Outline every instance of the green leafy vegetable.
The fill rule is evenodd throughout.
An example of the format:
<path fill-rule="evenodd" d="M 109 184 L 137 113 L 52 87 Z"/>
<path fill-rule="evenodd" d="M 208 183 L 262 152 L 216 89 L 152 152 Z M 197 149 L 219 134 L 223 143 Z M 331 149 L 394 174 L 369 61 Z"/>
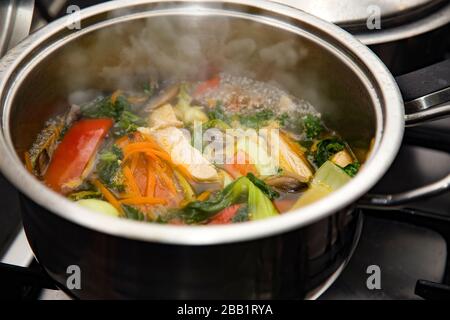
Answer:
<path fill-rule="evenodd" d="M 321 121 L 319 117 L 312 115 L 308 115 L 303 118 L 303 123 L 304 129 L 306 133 L 307 138 L 312 139 L 316 138 L 321 134 L 324 129 L 324 128 Z"/>
<path fill-rule="evenodd" d="M 263 181 L 259 179 L 252 173 L 247 173 L 247 178 L 256 186 L 271 200 L 273 200 L 279 197 L 281 195 L 276 191 L 274 190 Z"/>
<path fill-rule="evenodd" d="M 137 116 L 129 111 L 124 111 L 121 115 L 117 122 L 114 125 L 113 130 L 113 134 L 118 137 L 135 132 L 137 128 L 145 125 L 145 121 L 141 118 Z"/>
<path fill-rule="evenodd" d="M 222 104 L 219 100 L 216 104 L 215 108 L 209 111 L 207 114 L 210 120 L 219 120 L 227 124 L 230 122 L 230 118 L 229 117 L 225 112 L 223 108 Z"/>
<path fill-rule="evenodd" d="M 182 174 L 178 171 L 174 171 L 175 175 L 180 186 L 184 193 L 184 200 L 189 201 L 193 201 L 191 200 L 195 199 L 195 194 L 190 184 Z"/>
<path fill-rule="evenodd" d="M 113 128 L 113 134 L 116 136 L 122 136 L 136 131 L 138 127 L 143 125 L 146 123 L 139 117 L 131 112 L 131 107 L 125 96 L 118 96 L 114 103 L 112 102 L 110 97 L 97 99 L 90 103 L 81 107 L 81 113 L 83 117 L 94 118 L 111 118 L 115 120 L 115 124 Z"/>
<path fill-rule="evenodd" d="M 314 140 L 302 140 L 297 142 L 303 147 L 308 150 L 312 149 L 311 148 L 314 144 Z"/>
<path fill-rule="evenodd" d="M 100 179 L 105 185 L 114 190 L 121 192 L 124 190 L 124 183 L 125 179 L 121 167 L 121 162 L 123 159 L 123 153 L 121 149 L 117 146 L 113 144 L 111 151 L 106 151 L 100 154 L 99 159 L 97 166 L 97 173 Z"/>
<path fill-rule="evenodd" d="M 168 223 L 170 219 L 167 219 L 167 217 L 163 217 L 160 215 L 158 215 L 156 219 L 153 222 L 160 224 L 166 224 Z"/>
<path fill-rule="evenodd" d="M 257 220 L 272 216 L 279 214 L 268 197 L 246 177 L 240 177 L 216 195 L 213 199 L 201 202 L 199 201 L 195 201 L 188 204 L 179 212 L 179 214 L 185 222 L 190 224 L 203 222 L 209 219 L 222 210 L 234 204 L 243 203 L 247 201 L 248 207 L 248 215 L 251 220 Z"/>
<path fill-rule="evenodd" d="M 203 124 L 203 130 L 207 130 L 211 128 L 216 128 L 224 131 L 231 128 L 229 125 L 222 120 L 218 119 L 213 119 L 208 121 Z"/>
<path fill-rule="evenodd" d="M 232 223 L 244 222 L 249 220 L 249 217 L 248 206 L 244 204 L 245 205 L 241 205 L 238 210 L 234 217 L 231 219 Z"/>
<path fill-rule="evenodd" d="M 144 93 L 148 96 L 152 96 L 154 92 L 155 88 L 156 87 L 149 82 L 148 82 L 143 85 L 143 89 Z"/>
<path fill-rule="evenodd" d="M 81 114 L 83 117 L 94 118 L 113 118 L 114 120 L 118 120 L 123 112 L 128 106 L 128 104 L 125 97 L 119 96 L 113 104 L 110 97 L 103 98 L 103 97 L 95 99 L 95 100 L 81 107 Z"/>
<path fill-rule="evenodd" d="M 257 187 L 253 184 L 249 184 L 248 200 L 247 200 L 249 211 L 249 220 L 260 220 L 275 216 L 279 214 L 277 210 L 274 206 L 270 199 L 266 197 L 264 193 Z"/>
<path fill-rule="evenodd" d="M 132 206 L 126 205 L 122 205 L 123 210 L 126 217 L 129 219 L 140 221 L 146 220 L 145 219 L 145 215 L 138 209 Z"/>
<path fill-rule="evenodd" d="M 296 209 L 312 203 L 323 198 L 344 185 L 352 179 L 341 169 L 341 168 L 330 161 L 326 161 L 317 171 L 310 185 L 310 187 L 297 201 L 291 209 Z"/>
<path fill-rule="evenodd" d="M 353 163 L 348 165 L 343 168 L 344 172 L 346 172 L 350 177 L 354 177 L 358 172 L 361 166 L 359 162 L 358 163 L 357 161 Z"/>
<path fill-rule="evenodd" d="M 207 220 L 223 209 L 237 203 L 242 203 L 245 199 L 242 197 L 248 192 L 247 185 L 240 183 L 237 180 L 229 185 L 213 198 L 206 201 L 193 201 L 186 205 L 180 212 L 183 219 L 189 224 L 202 222 Z"/>
<path fill-rule="evenodd" d="M 277 119 L 280 125 L 283 127 L 287 125 L 289 119 L 289 115 L 287 113 L 283 113 L 277 117 Z"/>
<path fill-rule="evenodd" d="M 189 91 L 190 85 L 189 87 L 188 83 L 182 83 L 180 86 L 179 92 L 177 96 L 178 100 L 178 103 L 182 103 L 188 105 L 192 102 L 192 98 L 190 94 L 189 95 Z"/>
<path fill-rule="evenodd" d="M 70 194 L 68 197 L 70 200 L 75 201 L 83 200 L 88 199 L 102 199 L 102 195 L 101 192 L 92 190 L 85 190 L 81 191 L 78 191 Z"/>
<path fill-rule="evenodd" d="M 116 217 L 118 217 L 120 214 L 117 209 L 108 202 L 106 201 L 95 199 L 84 199 L 76 202 L 78 204 L 84 207 L 97 212 Z"/>
<path fill-rule="evenodd" d="M 273 111 L 269 109 L 265 109 L 265 110 L 258 111 L 258 112 L 246 115 L 239 115 L 239 120 L 242 125 L 249 128 L 259 129 L 267 124 L 269 120 L 273 119 L 275 115 Z"/>
<path fill-rule="evenodd" d="M 188 88 L 187 84 L 181 84 L 178 96 L 178 101 L 175 107 L 175 111 L 178 118 L 183 121 L 186 125 L 190 125 L 197 121 L 201 123 L 206 123 L 209 119 L 206 113 L 203 111 L 201 107 L 197 106 L 191 106 L 192 98 L 188 92 Z"/>
<path fill-rule="evenodd" d="M 319 142 L 317 146 L 317 149 L 314 156 L 315 156 L 314 162 L 315 162 L 317 166 L 320 166 L 328 160 L 332 156 L 338 152 L 344 150 L 345 146 L 343 142 L 342 141 L 338 139 L 333 138 L 331 139 L 325 139 Z"/>
<path fill-rule="evenodd" d="M 311 183 L 311 186 L 316 185 L 324 185 L 333 191 L 338 189 L 352 179 L 337 165 L 330 161 L 326 161 L 316 172 L 314 178 Z"/>

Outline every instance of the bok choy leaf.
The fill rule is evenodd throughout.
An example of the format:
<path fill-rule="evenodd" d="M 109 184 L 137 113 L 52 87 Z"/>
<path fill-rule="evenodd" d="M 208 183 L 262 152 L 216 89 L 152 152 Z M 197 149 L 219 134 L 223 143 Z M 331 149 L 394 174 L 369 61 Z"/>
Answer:
<path fill-rule="evenodd" d="M 339 167 L 330 161 L 326 161 L 317 171 L 311 183 L 310 187 L 297 201 L 291 209 L 296 209 L 305 206 L 322 198 L 341 187 L 351 180 L 351 177 L 346 173 Z"/>
<path fill-rule="evenodd" d="M 185 206 L 179 213 L 179 214 L 185 222 L 190 224 L 204 222 L 211 218 L 217 213 L 226 208 L 234 204 L 247 202 L 248 210 L 248 216 L 250 220 L 259 220 L 279 214 L 268 197 L 246 177 L 241 177 L 229 185 L 212 199 L 205 201 L 194 201 Z"/>

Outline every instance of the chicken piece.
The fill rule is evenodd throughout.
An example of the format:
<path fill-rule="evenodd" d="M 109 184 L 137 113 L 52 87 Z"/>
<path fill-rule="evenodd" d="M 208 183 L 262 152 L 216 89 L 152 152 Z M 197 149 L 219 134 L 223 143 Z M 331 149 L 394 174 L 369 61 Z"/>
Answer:
<path fill-rule="evenodd" d="M 170 154 L 172 161 L 176 164 L 183 165 L 190 173 L 194 179 L 204 181 L 210 181 L 219 179 L 218 173 L 214 166 L 205 158 L 203 156 L 200 151 L 193 147 L 188 139 L 179 128 L 173 127 L 165 127 L 167 128 L 157 130 L 146 128 L 139 128 L 140 131 L 146 134 L 149 134 L 154 137 L 161 147 Z"/>
<path fill-rule="evenodd" d="M 331 159 L 332 162 L 342 168 L 344 168 L 348 165 L 353 163 L 354 161 L 352 157 L 347 150 L 343 150 L 341 151 L 336 153 Z"/>
<path fill-rule="evenodd" d="M 183 125 L 183 122 L 179 121 L 176 116 L 175 112 L 173 108 L 170 104 L 165 104 L 153 111 L 150 115 L 148 119 L 148 123 L 151 128 L 155 130 L 170 127 L 179 127 Z"/>

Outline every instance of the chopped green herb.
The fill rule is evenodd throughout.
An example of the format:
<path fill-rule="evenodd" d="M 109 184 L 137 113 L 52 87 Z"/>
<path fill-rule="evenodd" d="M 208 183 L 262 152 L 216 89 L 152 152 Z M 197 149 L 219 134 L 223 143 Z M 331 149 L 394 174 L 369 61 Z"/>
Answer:
<path fill-rule="evenodd" d="M 359 162 L 357 161 L 353 163 L 348 165 L 344 168 L 343 169 L 350 177 L 354 177 L 358 172 L 361 166 Z"/>
<path fill-rule="evenodd" d="M 222 120 L 218 119 L 213 119 L 208 121 L 203 124 L 203 130 L 205 130 L 205 131 L 212 128 L 216 128 L 224 131 L 232 127 L 229 126 L 229 125 Z"/>
<path fill-rule="evenodd" d="M 99 178 L 105 185 L 114 190 L 121 192 L 124 190 L 124 183 L 125 179 L 121 167 L 121 162 L 123 159 L 123 153 L 121 149 L 117 146 L 113 144 L 111 151 L 107 151 L 100 154 L 99 159 L 97 166 L 97 171 Z"/>
<path fill-rule="evenodd" d="M 122 207 L 126 217 L 129 219 L 140 221 L 146 220 L 145 219 L 145 215 L 138 209 L 132 206 L 126 205 L 122 205 Z"/>
<path fill-rule="evenodd" d="M 252 173 L 247 173 L 247 178 L 256 186 L 271 200 L 273 200 L 279 197 L 281 195 L 276 191 L 274 190 L 263 181 L 259 179 Z"/>
<path fill-rule="evenodd" d="M 110 97 L 102 98 L 98 98 L 91 102 L 81 107 L 81 114 L 83 117 L 94 118 L 113 118 L 114 120 L 118 120 L 123 111 L 128 107 L 128 103 L 126 101 L 125 97 L 119 96 L 113 104 Z"/>
<path fill-rule="evenodd" d="M 274 118 L 274 113 L 273 111 L 269 109 L 265 109 L 252 114 L 244 115 L 239 115 L 239 120 L 242 125 L 246 127 L 251 128 L 258 129 L 264 126 L 268 123 L 268 121 Z"/>
<path fill-rule="evenodd" d="M 82 116 L 90 118 L 111 118 L 115 120 L 115 124 L 112 131 L 115 136 L 122 136 L 136 131 L 138 127 L 143 125 L 146 123 L 141 118 L 131 112 L 131 107 L 125 96 L 118 96 L 114 103 L 112 102 L 110 97 L 97 99 L 81 107 L 81 112 Z"/>
<path fill-rule="evenodd" d="M 230 119 L 228 115 L 226 114 L 220 101 L 217 101 L 215 108 L 209 111 L 207 114 L 210 120 L 219 120 L 224 122 L 225 123 L 229 123 Z"/>
<path fill-rule="evenodd" d="M 309 150 L 310 150 L 314 143 L 314 140 L 303 140 L 298 142 L 301 146 Z"/>
<path fill-rule="evenodd" d="M 319 117 L 312 115 L 308 115 L 303 118 L 303 123 L 304 129 L 306 133 L 307 138 L 312 139 L 316 138 L 321 134 L 324 129 L 324 128 L 321 121 Z"/>
<path fill-rule="evenodd" d="M 143 126 L 145 125 L 145 121 L 141 118 L 137 116 L 129 111 L 124 111 L 121 115 L 119 119 L 114 125 L 113 130 L 113 134 L 118 137 L 126 135 L 132 133 L 136 131 L 138 127 Z"/>
<path fill-rule="evenodd" d="M 277 117 L 277 119 L 279 122 L 279 123 L 282 127 L 286 126 L 289 119 L 289 115 L 285 112 L 286 113 L 283 113 Z"/>
<path fill-rule="evenodd" d="M 319 166 L 320 166 L 328 160 L 332 156 L 338 152 L 344 150 L 345 146 L 343 142 L 341 140 L 334 138 L 330 139 L 325 139 L 319 142 L 317 146 L 317 149 L 314 156 L 314 161 L 318 167 Z"/>

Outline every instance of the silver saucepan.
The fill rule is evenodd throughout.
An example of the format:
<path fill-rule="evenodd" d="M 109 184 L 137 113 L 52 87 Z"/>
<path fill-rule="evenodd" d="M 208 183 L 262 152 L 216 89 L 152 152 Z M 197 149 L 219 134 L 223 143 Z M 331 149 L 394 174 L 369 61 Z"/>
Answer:
<path fill-rule="evenodd" d="M 405 125 L 442 117 L 450 112 L 448 101 L 449 84 L 448 63 L 404 77 L 398 81 L 409 101 L 406 115 L 402 95 L 396 81 L 375 54 L 344 30 L 296 9 L 266 1 L 110 1 L 55 21 L 28 37 L 0 60 L 0 169 L 21 193 L 23 223 L 30 244 L 39 262 L 62 289 L 77 298 L 301 298 L 317 296 L 332 282 L 344 267 L 358 239 L 362 221 L 357 206 L 393 206 L 449 190 L 450 176 L 432 185 L 398 195 L 366 195 L 389 168 L 401 144 Z M 210 70 L 222 70 L 276 83 L 293 94 L 310 101 L 322 114 L 327 126 L 336 130 L 355 148 L 367 151 L 367 159 L 359 174 L 346 185 L 326 198 L 301 209 L 268 220 L 222 226 L 174 226 L 142 223 L 109 217 L 83 209 L 47 188 L 24 168 L 22 156 L 48 118 L 65 110 L 73 94 L 90 90 L 113 90 L 144 74 L 170 78 L 205 78 Z M 81 269 L 81 288 L 66 285 L 73 264 Z M 425 86 L 410 86 L 419 83 L 417 76 L 429 79 Z"/>

